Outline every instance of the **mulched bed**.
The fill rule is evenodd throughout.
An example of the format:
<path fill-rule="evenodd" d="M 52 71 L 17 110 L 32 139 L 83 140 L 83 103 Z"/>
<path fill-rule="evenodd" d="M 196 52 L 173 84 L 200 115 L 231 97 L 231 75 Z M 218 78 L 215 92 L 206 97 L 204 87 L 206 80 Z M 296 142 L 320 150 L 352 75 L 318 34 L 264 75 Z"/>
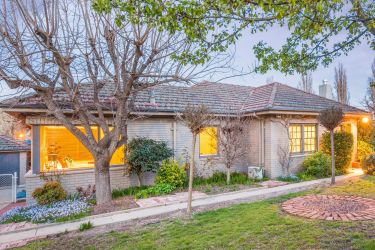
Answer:
<path fill-rule="evenodd" d="M 283 210 L 291 214 L 312 219 L 331 220 L 346 221 L 369 220 L 375 219 L 375 200 L 367 198 L 352 196 L 326 195 L 308 195 L 306 196 L 298 197 L 287 201 L 282 204 Z"/>
<path fill-rule="evenodd" d="M 212 195 L 223 193 L 231 192 L 236 191 L 253 188 L 261 187 L 260 185 L 256 184 L 249 185 L 241 184 L 221 185 L 212 185 L 206 184 L 208 185 L 204 185 L 193 187 L 193 190 L 203 192 L 207 194 Z M 186 190 L 183 191 L 187 191 L 187 188 Z"/>
<path fill-rule="evenodd" d="M 98 205 L 94 206 L 92 214 L 94 215 L 99 214 L 111 212 L 128 209 L 135 208 L 139 207 L 132 196 L 125 196 L 112 200 L 112 204 L 108 204 Z"/>

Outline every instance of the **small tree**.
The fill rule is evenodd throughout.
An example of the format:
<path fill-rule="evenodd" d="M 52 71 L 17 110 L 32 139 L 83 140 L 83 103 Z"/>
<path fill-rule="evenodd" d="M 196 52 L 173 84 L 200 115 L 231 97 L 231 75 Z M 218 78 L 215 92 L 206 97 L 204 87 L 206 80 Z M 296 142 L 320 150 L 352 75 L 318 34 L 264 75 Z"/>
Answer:
<path fill-rule="evenodd" d="M 227 175 L 226 181 L 229 186 L 230 182 L 230 171 L 234 164 L 243 156 L 248 152 L 247 147 L 248 145 L 244 139 L 244 128 L 243 123 L 244 125 L 245 120 L 239 116 L 234 118 L 229 116 L 225 116 L 220 119 L 220 135 L 217 137 L 219 138 L 220 152 L 227 170 L 226 176 Z"/>
<path fill-rule="evenodd" d="M 335 157 L 334 136 L 334 129 L 342 122 L 343 118 L 343 112 L 341 108 L 340 107 L 332 106 L 332 107 L 325 109 L 321 111 L 318 117 L 318 120 L 330 133 L 331 157 L 332 173 L 331 184 L 335 184 Z"/>
<path fill-rule="evenodd" d="M 167 146 L 166 142 L 160 142 L 147 138 L 134 138 L 128 143 L 127 148 L 127 159 L 129 166 L 128 173 L 135 173 L 138 178 L 138 183 L 140 187 L 142 184 L 142 174 L 145 172 L 156 172 L 159 168 L 162 161 L 169 158 L 173 156 L 173 151 Z"/>
<path fill-rule="evenodd" d="M 192 191 L 194 174 L 195 162 L 195 151 L 196 141 L 197 137 L 202 130 L 213 120 L 213 116 L 210 113 L 209 109 L 205 105 L 194 106 L 188 105 L 181 114 L 178 114 L 178 118 L 184 125 L 188 127 L 192 134 L 192 143 L 189 173 L 188 201 L 187 208 L 187 213 L 190 214 L 192 213 Z"/>

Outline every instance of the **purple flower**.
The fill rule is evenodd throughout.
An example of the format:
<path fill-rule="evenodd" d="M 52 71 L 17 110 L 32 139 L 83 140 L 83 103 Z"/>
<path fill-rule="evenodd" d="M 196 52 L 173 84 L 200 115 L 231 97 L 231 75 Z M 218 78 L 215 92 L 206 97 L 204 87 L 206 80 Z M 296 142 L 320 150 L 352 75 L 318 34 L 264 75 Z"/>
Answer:
<path fill-rule="evenodd" d="M 77 199 L 75 200 L 65 200 L 54 203 L 50 205 L 30 205 L 23 207 L 16 207 L 8 211 L 0 216 L 0 223 L 12 221 L 19 221 L 44 222 L 52 222 L 65 217 L 77 215 L 90 211 L 90 205 L 86 202 L 82 200 Z"/>

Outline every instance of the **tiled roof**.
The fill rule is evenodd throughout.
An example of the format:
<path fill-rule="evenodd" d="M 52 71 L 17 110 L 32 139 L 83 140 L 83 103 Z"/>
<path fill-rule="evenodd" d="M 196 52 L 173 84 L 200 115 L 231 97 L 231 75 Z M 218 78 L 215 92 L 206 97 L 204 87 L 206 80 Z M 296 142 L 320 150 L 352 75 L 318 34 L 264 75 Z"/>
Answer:
<path fill-rule="evenodd" d="M 18 140 L 5 136 L 0 136 L 0 152 L 15 152 L 30 151 L 30 145 L 23 141 Z"/>
<path fill-rule="evenodd" d="M 188 105 L 194 105 L 205 104 L 213 113 L 222 114 L 239 112 L 280 111 L 318 112 L 321 110 L 336 105 L 341 106 L 346 113 L 365 113 L 366 111 L 309 93 L 300 90 L 280 83 L 272 83 L 258 87 L 253 87 L 219 83 L 203 82 L 190 87 L 167 85 L 156 86 L 148 89 L 137 92 L 134 96 L 134 106 L 136 111 L 145 112 L 177 112 L 181 111 Z M 45 106 L 37 95 L 34 95 L 11 102 L 3 103 L 2 107 L 25 108 L 32 108 L 36 109 L 45 108 Z M 100 93 L 100 99 L 103 107 L 108 110 L 115 109 L 113 99 L 114 87 L 110 84 L 106 84 Z M 93 105 L 93 91 L 90 84 L 82 84 L 80 90 L 82 101 L 86 103 L 89 107 Z M 59 101 L 62 106 L 69 108 L 69 101 L 64 92 L 56 92 L 54 98 Z M 155 102 L 150 102 L 151 94 L 154 98 Z"/>

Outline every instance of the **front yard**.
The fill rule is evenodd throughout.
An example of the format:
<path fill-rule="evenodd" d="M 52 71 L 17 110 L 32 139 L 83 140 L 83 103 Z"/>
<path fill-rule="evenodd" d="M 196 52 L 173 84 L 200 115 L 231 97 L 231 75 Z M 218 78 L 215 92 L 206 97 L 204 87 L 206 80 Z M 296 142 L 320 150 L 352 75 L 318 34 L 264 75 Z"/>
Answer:
<path fill-rule="evenodd" d="M 375 249 L 375 221 L 339 222 L 333 222 L 305 219 L 289 215 L 282 211 L 280 207 L 281 202 L 293 197 L 306 194 L 300 193 L 265 201 L 231 206 L 231 207 L 195 214 L 192 220 L 180 219 L 175 219 L 147 226 L 135 226 L 125 231 L 108 232 L 104 234 L 95 228 L 85 232 L 65 235 L 31 243 L 21 249 L 153 249 L 303 249 Z M 311 191 L 317 193 L 347 195 L 354 195 L 375 198 L 375 177 L 364 177 L 341 183 L 333 187 Z"/>

